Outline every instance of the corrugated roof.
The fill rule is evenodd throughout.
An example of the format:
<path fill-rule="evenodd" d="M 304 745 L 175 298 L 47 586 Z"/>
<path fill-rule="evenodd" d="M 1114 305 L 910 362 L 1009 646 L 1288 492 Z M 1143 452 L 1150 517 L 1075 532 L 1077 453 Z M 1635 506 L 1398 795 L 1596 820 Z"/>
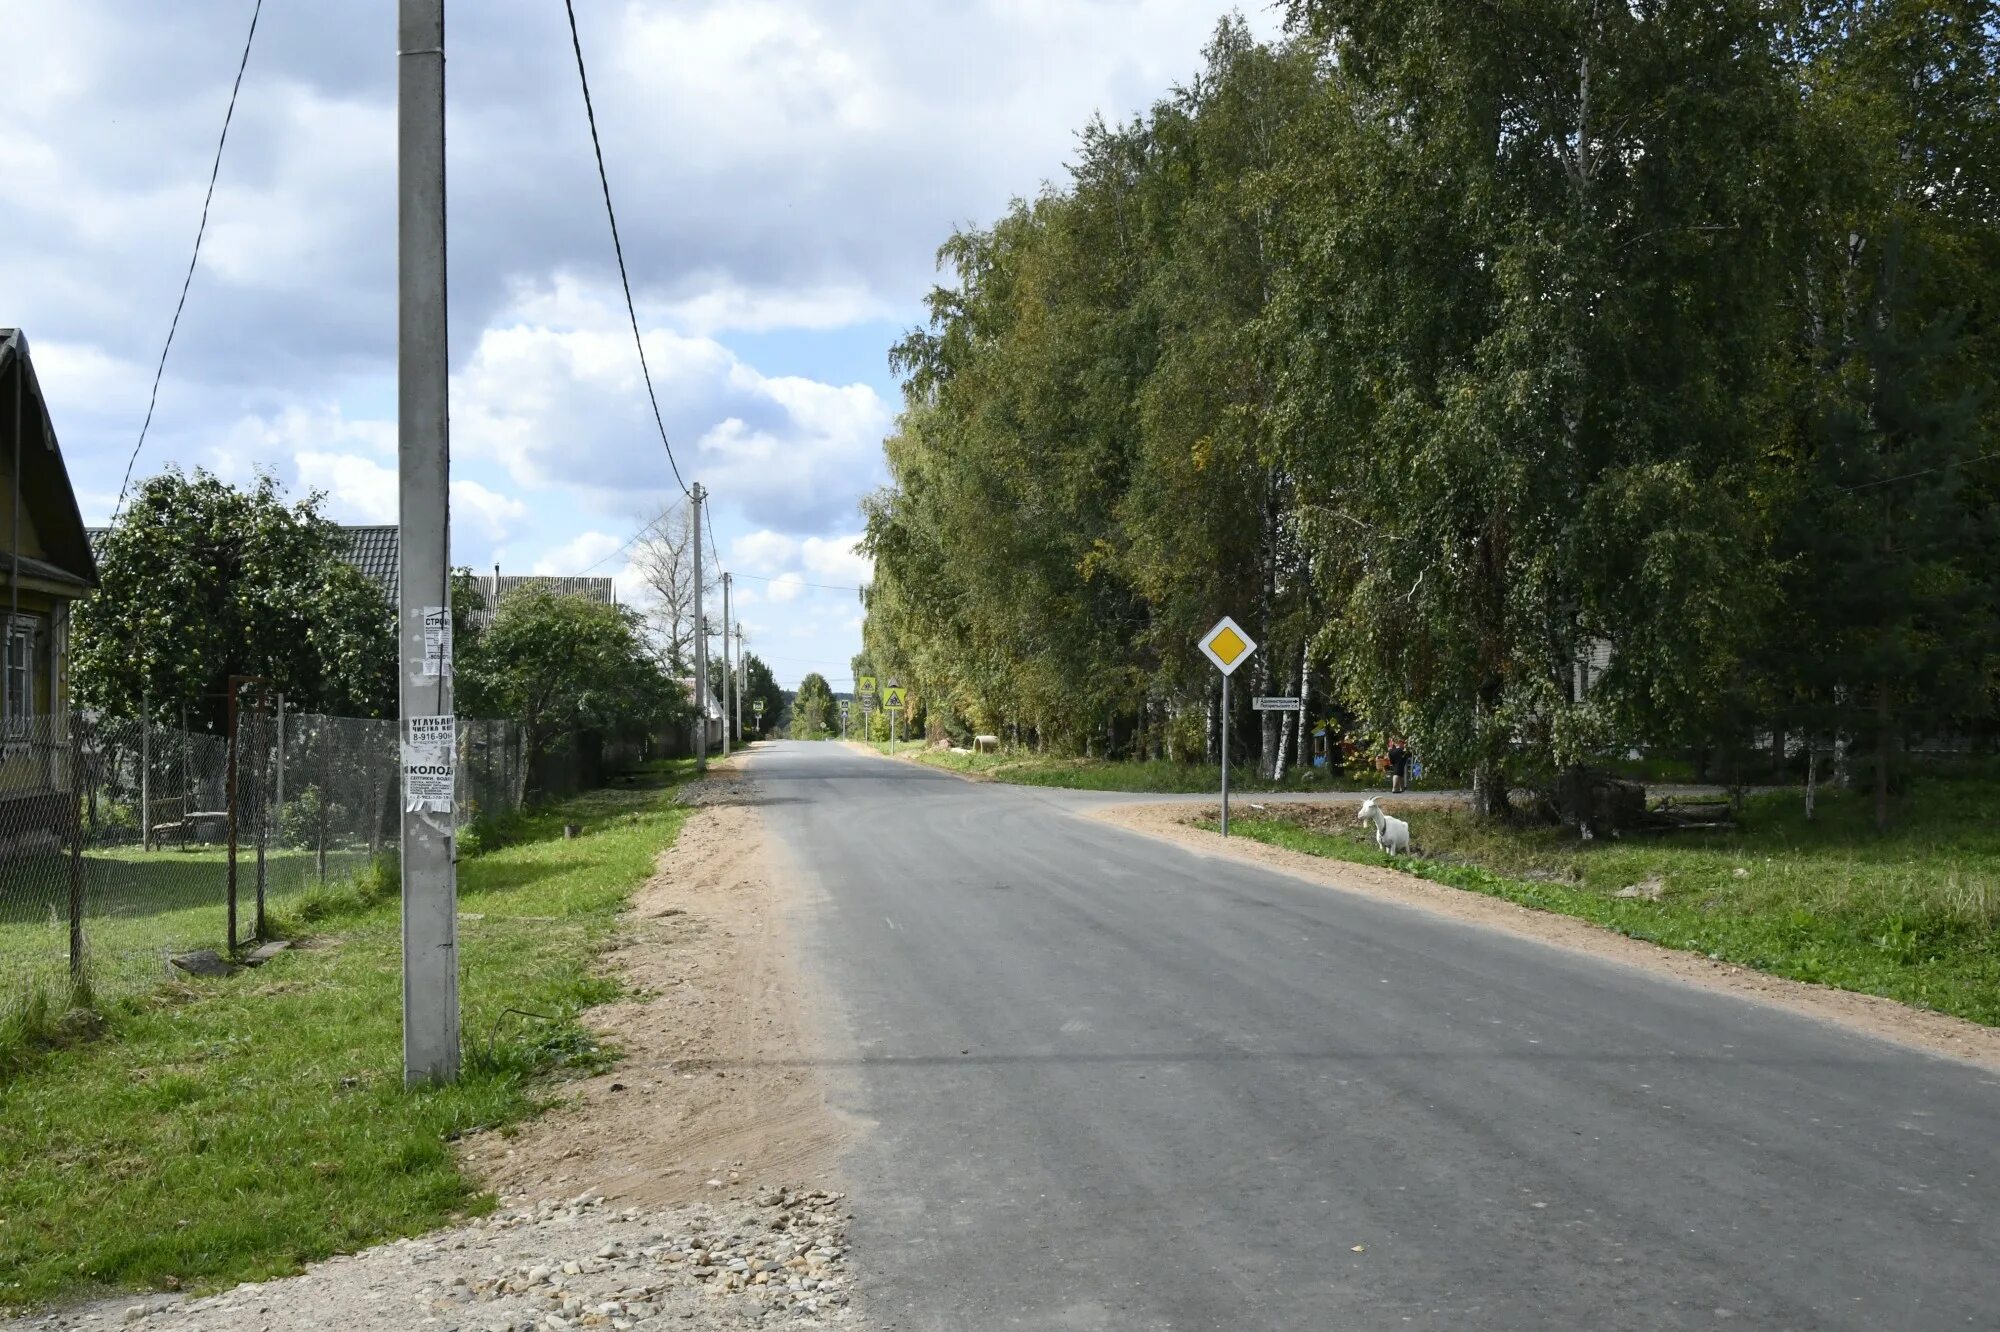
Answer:
<path fill-rule="evenodd" d="M 392 607 L 399 605 L 399 528 L 395 525 L 372 525 L 368 526 L 340 526 L 335 530 L 347 543 L 346 558 L 356 569 L 379 586 Z"/>

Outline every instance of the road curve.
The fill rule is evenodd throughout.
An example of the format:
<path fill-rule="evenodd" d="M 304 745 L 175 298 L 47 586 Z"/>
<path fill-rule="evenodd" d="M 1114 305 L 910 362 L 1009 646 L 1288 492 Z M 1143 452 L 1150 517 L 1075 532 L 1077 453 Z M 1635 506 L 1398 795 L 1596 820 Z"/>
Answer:
<path fill-rule="evenodd" d="M 811 891 L 803 938 L 829 1001 L 834 1096 L 866 1125 L 846 1165 L 855 1202 L 854 1251 L 876 1326 L 908 1332 L 989 1329 L 1923 1329 L 2000 1327 L 2000 1077 L 1622 966 L 1181 849 L 1084 818 L 1058 793 L 972 782 L 830 744 L 783 743 L 752 755 L 769 826 Z"/>

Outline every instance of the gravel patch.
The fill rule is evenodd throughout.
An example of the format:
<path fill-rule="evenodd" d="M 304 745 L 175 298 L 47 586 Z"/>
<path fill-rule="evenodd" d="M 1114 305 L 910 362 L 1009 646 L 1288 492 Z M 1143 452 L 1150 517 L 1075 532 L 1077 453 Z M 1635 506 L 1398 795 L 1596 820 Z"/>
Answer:
<path fill-rule="evenodd" d="M 350 1332 L 538 1332 L 575 1328 L 768 1329 L 862 1327 L 850 1303 L 845 1227 L 850 1215 L 839 1193 L 785 1187 L 745 1200 L 722 1200 L 659 1211 L 621 1210 L 593 1192 L 564 1203 L 518 1204 L 455 1229 L 389 1244 L 314 1265 L 298 1275 L 199 1297 L 120 1298 L 0 1325 L 11 1332 L 45 1329 L 137 1328 L 144 1332 L 282 1332 L 337 1328 Z"/>

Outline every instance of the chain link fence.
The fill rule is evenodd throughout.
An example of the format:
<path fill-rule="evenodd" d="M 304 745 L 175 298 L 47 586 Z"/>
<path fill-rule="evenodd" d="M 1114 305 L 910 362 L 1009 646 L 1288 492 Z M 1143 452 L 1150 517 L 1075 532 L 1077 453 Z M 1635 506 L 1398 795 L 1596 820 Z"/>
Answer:
<path fill-rule="evenodd" d="M 396 847 L 400 827 L 398 726 L 396 721 L 281 713 L 270 698 L 245 690 L 236 713 L 234 748 L 224 737 L 129 720 L 77 716 L 28 718 L 11 724 L 0 752 L 0 1018 L 41 1005 L 58 1011 L 82 995 L 105 999 L 142 991 L 171 974 L 171 958 L 208 948 L 223 952 L 269 933 L 273 918 L 303 895 L 348 879 Z M 459 721 L 456 823 L 519 810 L 524 799 L 525 759 L 521 728 L 511 721 Z"/>

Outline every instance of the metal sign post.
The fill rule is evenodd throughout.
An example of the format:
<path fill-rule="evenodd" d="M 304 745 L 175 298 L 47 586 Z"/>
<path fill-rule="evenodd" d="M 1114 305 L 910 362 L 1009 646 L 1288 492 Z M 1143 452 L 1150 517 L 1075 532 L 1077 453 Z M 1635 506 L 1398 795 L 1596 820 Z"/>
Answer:
<path fill-rule="evenodd" d="M 883 705 L 888 714 L 890 729 L 890 755 L 895 755 L 899 716 L 904 706 L 905 690 L 893 677 L 888 681 L 883 693 Z"/>
<path fill-rule="evenodd" d="M 1222 674 L 1221 698 L 1220 795 L 1220 834 L 1226 838 L 1229 831 L 1229 764 L 1230 678 L 1234 670 L 1253 655 L 1257 645 L 1230 617 L 1224 616 L 1198 642 L 1199 647 Z"/>

